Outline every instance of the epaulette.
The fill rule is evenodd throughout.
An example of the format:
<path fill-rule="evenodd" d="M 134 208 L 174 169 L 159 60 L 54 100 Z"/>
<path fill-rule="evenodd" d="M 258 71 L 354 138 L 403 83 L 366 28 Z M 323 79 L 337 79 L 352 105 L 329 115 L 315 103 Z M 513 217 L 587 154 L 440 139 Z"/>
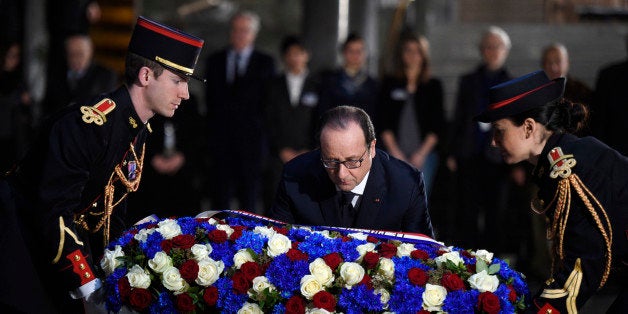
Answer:
<path fill-rule="evenodd" d="M 572 173 L 571 169 L 576 165 L 576 160 L 572 154 L 564 154 L 561 147 L 556 147 L 549 151 L 547 156 L 549 160 L 550 164 L 550 177 L 554 179 L 559 176 L 562 178 L 568 178 Z"/>
<path fill-rule="evenodd" d="M 106 122 L 106 115 L 112 111 L 116 107 L 116 103 L 112 100 L 108 98 L 105 98 L 93 106 L 84 106 L 80 107 L 80 111 L 83 113 L 82 120 L 86 123 L 94 123 L 100 126 Z"/>

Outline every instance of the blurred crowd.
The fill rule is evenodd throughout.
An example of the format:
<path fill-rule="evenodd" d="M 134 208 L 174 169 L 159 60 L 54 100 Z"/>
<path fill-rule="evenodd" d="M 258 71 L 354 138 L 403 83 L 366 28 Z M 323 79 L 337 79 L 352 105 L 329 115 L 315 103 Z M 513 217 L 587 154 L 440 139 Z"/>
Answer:
<path fill-rule="evenodd" d="M 444 112 L 443 82 L 432 74 L 428 39 L 408 32 L 401 34 L 395 53 L 395 66 L 391 72 L 373 76 L 366 66 L 369 54 L 366 40 L 357 33 L 350 34 L 339 48 L 342 62 L 337 68 L 315 72 L 307 67 L 312 53 L 298 35 L 286 36 L 279 47 L 280 61 L 254 44 L 262 23 L 254 12 L 240 12 L 231 19 L 229 41 L 224 48 L 211 52 L 200 75 L 205 78 L 204 97 L 193 95 L 178 110 L 173 118 L 154 117 L 150 122 L 153 132 L 148 140 L 144 178 L 138 192 L 130 196 L 129 213 L 136 220 L 153 213 L 161 217 L 194 215 L 201 210 L 241 209 L 264 214 L 273 201 L 283 164 L 300 154 L 316 148 L 315 133 L 318 117 L 325 110 L 342 104 L 363 108 L 374 120 L 378 147 L 423 171 L 429 198 L 429 208 L 438 240 L 469 248 L 485 248 L 529 266 L 524 271 L 536 271 L 532 257 L 547 255 L 546 248 L 534 247 L 535 237 L 543 237 L 545 221 L 530 214 L 529 203 L 533 191 L 525 164 L 510 166 L 504 164 L 499 153 L 491 144 L 491 125 L 472 121 L 473 117 L 487 107 L 489 88 L 513 78 L 505 65 L 512 45 L 509 35 L 496 25 L 486 29 L 478 43 L 480 60 L 461 71 L 456 93 L 454 119 L 446 119 Z M 115 72 L 93 61 L 94 47 L 88 34 L 89 22 L 98 18 L 98 8 L 93 1 L 67 1 L 75 6 L 76 23 L 68 26 L 51 19 L 46 92 L 41 104 L 43 118 L 73 102 L 82 102 L 99 93 L 111 90 L 122 81 Z M 559 43 L 544 47 L 539 65 L 550 78 L 567 77 L 566 97 L 589 106 L 592 112 L 590 127 L 581 136 L 594 135 L 623 154 L 628 155 L 628 143 L 620 137 L 625 135 L 628 97 L 628 60 L 600 68 L 595 86 L 591 88 L 570 74 L 568 48 Z M 1 169 L 9 169 L 27 146 L 38 122 L 33 117 L 33 103 L 25 83 L 20 39 L 6 36 L 0 46 L 0 142 L 3 147 L 0 162 Z M 49 16 L 63 16 L 50 11 Z"/>

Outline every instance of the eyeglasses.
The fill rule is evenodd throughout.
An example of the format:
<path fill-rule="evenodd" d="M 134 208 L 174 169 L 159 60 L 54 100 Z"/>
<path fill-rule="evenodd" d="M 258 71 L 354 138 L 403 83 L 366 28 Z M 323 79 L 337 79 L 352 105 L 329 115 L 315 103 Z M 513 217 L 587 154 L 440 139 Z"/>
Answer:
<path fill-rule="evenodd" d="M 321 161 L 324 167 L 328 169 L 338 169 L 342 163 L 347 169 L 352 169 L 359 168 L 364 160 L 365 159 L 364 155 L 368 152 L 369 148 L 368 146 L 365 152 L 364 152 L 360 158 L 361 159 L 353 160 L 347 160 L 343 161 L 333 160 L 326 160 L 321 158 Z"/>

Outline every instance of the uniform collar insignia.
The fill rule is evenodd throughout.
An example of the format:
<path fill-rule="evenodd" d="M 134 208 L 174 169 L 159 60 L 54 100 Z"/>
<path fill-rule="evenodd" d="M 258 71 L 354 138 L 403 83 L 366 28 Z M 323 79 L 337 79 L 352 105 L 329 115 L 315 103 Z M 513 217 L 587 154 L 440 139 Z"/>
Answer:
<path fill-rule="evenodd" d="M 112 111 L 116 107 L 116 103 L 112 100 L 108 98 L 105 98 L 93 106 L 81 106 L 80 110 L 83 114 L 82 119 L 84 122 L 89 124 L 93 122 L 94 123 L 100 126 L 106 122 L 106 115 Z"/>
<path fill-rule="evenodd" d="M 133 117 L 129 117 L 129 122 L 133 129 L 137 128 L 138 126 L 137 122 L 136 121 Z"/>

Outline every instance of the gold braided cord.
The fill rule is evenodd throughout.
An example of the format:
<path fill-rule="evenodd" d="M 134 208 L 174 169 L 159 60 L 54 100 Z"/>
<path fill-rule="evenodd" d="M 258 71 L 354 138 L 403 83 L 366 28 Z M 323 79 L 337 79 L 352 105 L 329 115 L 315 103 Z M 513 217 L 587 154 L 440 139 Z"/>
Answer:
<path fill-rule="evenodd" d="M 122 171 L 120 164 L 116 165 L 109 179 L 107 184 L 104 188 L 104 196 L 103 200 L 104 204 L 104 211 L 96 215 L 102 215 L 102 216 L 98 223 L 91 229 L 83 217 L 79 218 L 78 223 L 86 230 L 95 233 L 104 227 L 103 234 L 103 241 L 105 246 L 108 244 L 109 240 L 111 214 L 113 213 L 113 209 L 123 201 L 127 197 L 128 193 L 137 191 L 141 178 L 145 152 L 145 143 L 142 147 L 141 155 L 138 158 L 132 142 L 129 147 L 133 157 L 133 161 L 136 162 L 137 166 L 135 170 L 135 178 L 129 181 Z M 127 189 L 124 193 L 118 200 L 114 202 L 115 192 L 115 187 L 114 183 L 119 180 Z"/>
<path fill-rule="evenodd" d="M 557 201 L 552 224 L 548 229 L 547 238 L 552 239 L 557 237 L 554 242 L 554 251 L 560 260 L 564 260 L 564 237 L 571 204 L 571 188 L 572 186 L 594 220 L 604 239 L 606 250 L 605 254 L 606 258 L 605 269 L 599 287 L 600 288 L 604 286 L 610 273 L 612 258 L 612 253 L 611 249 L 612 243 L 612 234 L 610 221 L 603 207 L 597 199 L 575 173 L 566 178 L 560 180 L 556 192 L 554 199 L 549 206 L 556 200 Z M 599 209 L 604 219 L 604 225 L 590 199 L 592 199 Z M 553 257 L 550 279 L 547 281 L 553 281 L 553 276 L 555 268 L 555 260 Z"/>

